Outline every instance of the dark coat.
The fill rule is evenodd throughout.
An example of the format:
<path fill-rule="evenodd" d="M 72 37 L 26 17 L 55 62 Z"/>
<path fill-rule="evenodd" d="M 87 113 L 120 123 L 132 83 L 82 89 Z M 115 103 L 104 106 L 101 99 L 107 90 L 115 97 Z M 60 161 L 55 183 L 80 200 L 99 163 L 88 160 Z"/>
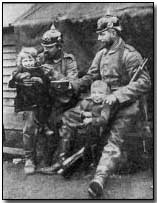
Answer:
<path fill-rule="evenodd" d="M 42 67 L 36 67 L 38 68 L 31 69 L 23 68 L 19 68 L 12 73 L 12 77 L 10 81 L 9 82 L 9 87 L 18 89 L 17 90 L 17 94 L 15 100 L 15 112 L 31 110 L 34 108 L 43 106 L 51 104 L 50 103 L 50 99 L 48 91 L 49 84 L 49 80 L 48 79 L 44 74 Z M 44 84 L 35 83 L 29 86 L 26 86 L 23 81 L 24 80 L 20 79 L 21 75 L 27 72 L 31 74 L 30 79 L 33 77 L 38 77 L 42 79 L 43 83 Z"/>

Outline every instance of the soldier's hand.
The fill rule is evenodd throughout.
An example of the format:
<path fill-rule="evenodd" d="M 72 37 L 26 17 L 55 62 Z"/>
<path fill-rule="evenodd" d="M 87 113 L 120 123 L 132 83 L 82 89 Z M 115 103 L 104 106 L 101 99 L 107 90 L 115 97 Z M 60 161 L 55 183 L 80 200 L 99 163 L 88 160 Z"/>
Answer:
<path fill-rule="evenodd" d="M 117 97 L 116 99 L 115 95 L 111 94 L 109 95 L 107 95 L 104 100 L 104 102 L 110 105 L 112 105 L 116 103 L 117 101 Z"/>
<path fill-rule="evenodd" d="M 92 123 L 92 118 L 85 118 L 83 121 L 84 124 L 87 125 L 91 123 Z"/>
<path fill-rule="evenodd" d="M 43 84 L 43 80 L 39 77 L 33 77 L 32 76 L 31 81 L 41 83 L 39 84 Z"/>
<path fill-rule="evenodd" d="M 44 71 L 45 74 L 47 74 L 51 72 L 51 74 L 52 74 L 54 70 L 54 66 L 50 64 L 43 64 L 42 67 Z"/>
<path fill-rule="evenodd" d="M 70 91 L 73 87 L 70 81 L 69 84 L 68 88 Z"/>
<path fill-rule="evenodd" d="M 82 116 L 86 118 L 91 118 L 92 117 L 92 113 L 90 112 L 82 112 Z"/>

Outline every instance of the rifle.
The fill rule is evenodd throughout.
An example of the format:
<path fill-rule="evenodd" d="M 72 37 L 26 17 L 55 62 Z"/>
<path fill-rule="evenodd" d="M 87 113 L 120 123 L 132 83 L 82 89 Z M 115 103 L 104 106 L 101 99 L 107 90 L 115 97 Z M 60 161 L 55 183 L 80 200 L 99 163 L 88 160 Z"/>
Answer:
<path fill-rule="evenodd" d="M 67 159 L 63 161 L 62 166 L 62 168 L 57 171 L 57 174 L 63 175 L 64 177 L 64 174 L 67 174 L 68 169 L 72 167 L 76 162 L 77 161 L 81 158 L 83 158 L 85 149 L 85 147 L 82 147 L 82 148 L 71 156 L 67 158 Z"/>
<path fill-rule="evenodd" d="M 141 72 L 142 72 L 145 66 L 148 61 L 148 58 L 144 58 L 144 60 L 142 64 L 142 65 L 139 66 L 137 70 L 134 74 L 130 81 L 131 82 L 136 81 L 136 80 Z"/>

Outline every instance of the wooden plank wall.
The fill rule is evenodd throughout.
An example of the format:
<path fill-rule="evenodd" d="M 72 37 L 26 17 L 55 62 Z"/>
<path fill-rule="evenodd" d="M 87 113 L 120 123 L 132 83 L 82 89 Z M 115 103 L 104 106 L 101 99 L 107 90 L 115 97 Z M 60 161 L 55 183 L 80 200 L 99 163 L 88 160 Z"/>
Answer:
<path fill-rule="evenodd" d="M 14 32 L 11 32 L 7 30 L 7 32 L 3 32 L 3 118 L 4 128 L 8 130 L 21 130 L 23 127 L 23 122 L 24 124 L 23 117 L 23 113 L 18 113 L 18 114 L 14 112 L 14 99 L 16 95 L 16 89 L 8 87 L 8 83 L 12 73 L 16 68 L 16 59 L 17 55 L 16 50 L 16 44 Z"/>

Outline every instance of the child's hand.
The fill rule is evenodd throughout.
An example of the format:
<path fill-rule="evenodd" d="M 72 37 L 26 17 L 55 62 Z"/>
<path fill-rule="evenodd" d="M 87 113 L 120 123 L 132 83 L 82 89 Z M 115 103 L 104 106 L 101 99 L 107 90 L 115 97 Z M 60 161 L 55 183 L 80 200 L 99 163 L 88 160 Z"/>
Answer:
<path fill-rule="evenodd" d="M 83 121 L 84 124 L 87 125 L 91 123 L 92 123 L 92 118 L 85 118 Z"/>
<path fill-rule="evenodd" d="M 33 77 L 32 76 L 31 81 L 41 83 L 39 84 L 43 84 L 43 80 L 39 77 Z"/>
<path fill-rule="evenodd" d="M 91 118 L 92 117 L 92 113 L 90 112 L 82 112 L 83 117 L 87 118 Z"/>
<path fill-rule="evenodd" d="M 54 68 L 52 65 L 48 64 L 45 64 L 43 65 L 42 66 L 45 76 L 46 75 L 50 73 L 53 74 Z"/>
<path fill-rule="evenodd" d="M 21 73 L 20 78 L 20 80 L 27 79 L 25 78 L 30 78 L 31 74 L 27 72 L 23 73 Z"/>

